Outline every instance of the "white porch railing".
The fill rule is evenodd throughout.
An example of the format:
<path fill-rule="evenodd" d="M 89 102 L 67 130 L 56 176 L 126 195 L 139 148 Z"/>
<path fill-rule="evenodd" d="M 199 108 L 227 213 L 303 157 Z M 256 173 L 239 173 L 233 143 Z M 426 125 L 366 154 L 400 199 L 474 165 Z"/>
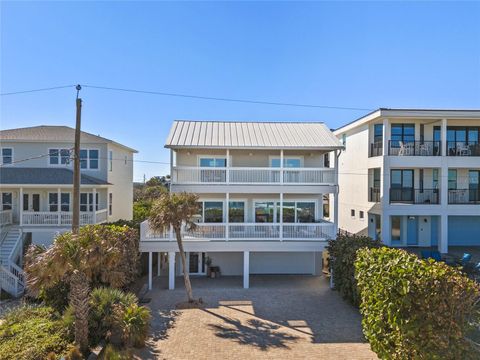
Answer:
<path fill-rule="evenodd" d="M 71 225 L 72 221 L 73 213 L 71 212 L 22 212 L 22 225 L 27 226 L 54 226 Z M 95 224 L 105 222 L 107 219 L 107 209 L 103 209 L 93 212 L 80 212 L 80 225 Z"/>
<path fill-rule="evenodd" d="M 271 223 L 198 223 L 194 231 L 184 231 L 183 236 L 183 241 L 284 241 L 325 241 L 335 237 L 335 228 L 333 223 L 325 221 L 318 223 L 285 224 Z M 172 231 L 169 229 L 156 233 L 151 230 L 147 220 L 141 224 L 141 241 L 176 241 L 175 237 Z"/>
<path fill-rule="evenodd" d="M 0 227 L 12 224 L 12 211 L 10 210 L 4 210 L 0 211 Z"/>
<path fill-rule="evenodd" d="M 253 167 L 246 168 L 242 167 L 219 168 L 205 167 L 196 167 L 178 166 L 173 168 L 172 183 L 175 184 L 279 184 L 283 183 L 288 184 L 311 185 L 334 184 L 335 180 L 335 170 L 332 168 L 289 168 Z"/>

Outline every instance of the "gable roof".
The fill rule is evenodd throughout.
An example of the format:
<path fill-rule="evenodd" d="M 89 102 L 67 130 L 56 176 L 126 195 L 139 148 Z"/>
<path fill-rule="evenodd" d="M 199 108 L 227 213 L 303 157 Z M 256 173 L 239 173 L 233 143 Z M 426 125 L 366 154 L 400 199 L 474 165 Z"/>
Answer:
<path fill-rule="evenodd" d="M 75 136 L 75 129 L 67 126 L 60 126 L 43 125 L 39 126 L 0 130 L 0 140 L 14 140 L 32 142 L 74 142 Z M 136 153 L 136 150 L 106 138 L 83 131 L 81 131 L 81 143 L 110 143 L 124 148 L 132 152 Z"/>
<path fill-rule="evenodd" d="M 12 167 L 0 167 L 0 184 L 5 185 L 24 184 L 53 185 L 73 185 L 73 173 L 70 169 L 60 168 L 34 168 Z M 103 180 L 83 174 L 81 174 L 81 185 L 109 185 L 109 183 Z"/>
<path fill-rule="evenodd" d="M 193 121 L 175 120 L 172 125 L 165 147 L 170 148 L 234 148 L 238 149 L 251 148 L 280 149 L 284 148 L 303 149 L 332 149 L 343 148 L 339 141 L 327 127 L 324 123 L 316 122 L 237 122 L 215 121 Z"/>

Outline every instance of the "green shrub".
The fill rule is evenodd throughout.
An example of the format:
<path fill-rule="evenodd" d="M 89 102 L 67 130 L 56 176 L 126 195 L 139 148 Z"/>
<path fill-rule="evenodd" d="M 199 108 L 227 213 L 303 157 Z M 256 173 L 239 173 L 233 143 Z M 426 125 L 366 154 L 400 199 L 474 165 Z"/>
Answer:
<path fill-rule="evenodd" d="M 123 308 L 119 307 L 115 307 L 115 323 L 122 331 L 122 336 L 123 344 L 128 347 L 134 346 L 135 347 L 143 347 L 148 334 L 148 330 L 150 318 L 151 318 L 149 309 L 143 306 L 139 306 L 134 303 Z"/>
<path fill-rule="evenodd" d="M 376 248 L 382 246 L 381 242 L 378 240 L 374 240 L 366 236 L 362 236 L 339 234 L 337 239 L 329 241 L 327 248 L 330 255 L 330 264 L 333 271 L 334 288 L 339 291 L 343 298 L 347 300 L 357 307 L 359 304 L 359 296 L 356 284 L 354 264 L 356 257 L 357 250 L 363 248 Z"/>
<path fill-rule="evenodd" d="M 52 286 L 47 288 L 44 287 L 40 292 L 38 298 L 40 300 L 44 303 L 45 306 L 51 307 L 60 313 L 64 312 L 68 305 L 69 299 L 68 297 L 70 289 L 70 286 L 68 282 L 62 280 L 58 282 Z"/>
<path fill-rule="evenodd" d="M 56 317 L 54 309 L 49 307 L 27 306 L 22 306 L 14 309 L 7 313 L 3 321 L 0 325 L 0 359 L 33 360 L 40 359 L 42 360 L 48 357 L 50 353 L 61 355 L 66 351 L 69 342 L 65 335 L 65 331 L 62 321 Z"/>
<path fill-rule="evenodd" d="M 115 327 L 115 315 L 114 310 L 115 306 L 119 305 L 124 308 L 137 303 L 138 299 L 133 293 L 126 293 L 120 290 L 112 288 L 97 288 L 92 291 L 90 298 L 89 331 L 90 343 L 93 345 L 97 344 L 101 340 L 107 338 Z"/>
<path fill-rule="evenodd" d="M 381 359 L 479 359 L 480 354 L 473 349 L 466 337 L 478 320 L 479 312 L 476 304 L 480 297 L 480 286 L 462 274 L 458 270 L 440 262 L 421 260 L 416 256 L 400 249 L 384 248 L 377 249 L 362 249 L 358 251 L 355 266 L 357 283 L 361 299 L 360 310 L 363 316 L 363 331 L 373 350 Z"/>
<path fill-rule="evenodd" d="M 129 350 L 121 350 L 115 347 L 111 344 L 107 344 L 100 353 L 98 359 L 101 360 L 128 360 L 132 359 L 132 355 Z"/>

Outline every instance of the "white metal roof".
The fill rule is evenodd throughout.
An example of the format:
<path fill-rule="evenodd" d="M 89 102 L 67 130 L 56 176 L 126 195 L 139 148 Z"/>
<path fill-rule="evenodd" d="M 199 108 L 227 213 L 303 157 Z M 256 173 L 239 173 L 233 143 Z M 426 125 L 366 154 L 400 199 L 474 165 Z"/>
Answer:
<path fill-rule="evenodd" d="M 202 121 L 188 121 L 178 120 L 173 122 L 165 147 L 171 148 L 260 148 L 279 149 L 283 148 L 314 149 L 327 149 L 342 148 L 340 142 L 327 127 L 324 123 L 314 122 L 246 122 Z"/>

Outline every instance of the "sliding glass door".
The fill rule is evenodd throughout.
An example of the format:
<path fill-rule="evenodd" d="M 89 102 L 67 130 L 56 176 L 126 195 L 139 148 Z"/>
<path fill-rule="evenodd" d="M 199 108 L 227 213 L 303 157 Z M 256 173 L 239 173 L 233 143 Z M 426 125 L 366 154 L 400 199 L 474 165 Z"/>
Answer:
<path fill-rule="evenodd" d="M 412 202 L 414 199 L 414 173 L 412 169 L 396 169 L 391 171 L 391 181 L 390 202 L 401 202 L 403 201 L 408 202 Z"/>

